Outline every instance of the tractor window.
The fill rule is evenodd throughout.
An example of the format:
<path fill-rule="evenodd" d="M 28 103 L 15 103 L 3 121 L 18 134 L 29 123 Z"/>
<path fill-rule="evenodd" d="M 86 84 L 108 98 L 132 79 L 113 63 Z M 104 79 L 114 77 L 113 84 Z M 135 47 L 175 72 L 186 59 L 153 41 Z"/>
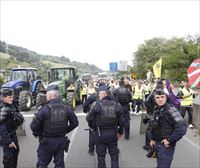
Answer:
<path fill-rule="evenodd" d="M 27 80 L 26 76 L 26 72 L 28 71 L 24 70 L 19 70 L 15 71 L 16 70 L 12 71 L 11 77 L 11 81 L 17 80 L 21 80 L 26 81 Z"/>
<path fill-rule="evenodd" d="M 60 80 L 68 80 L 70 75 L 70 73 L 68 69 L 57 69 L 53 71 L 52 76 L 53 81 Z"/>
<path fill-rule="evenodd" d="M 33 71 L 28 71 L 28 79 L 31 83 L 34 79 L 35 81 L 35 73 L 34 75 Z"/>
<path fill-rule="evenodd" d="M 70 79 L 73 80 L 75 79 L 74 70 L 72 68 L 70 71 Z"/>

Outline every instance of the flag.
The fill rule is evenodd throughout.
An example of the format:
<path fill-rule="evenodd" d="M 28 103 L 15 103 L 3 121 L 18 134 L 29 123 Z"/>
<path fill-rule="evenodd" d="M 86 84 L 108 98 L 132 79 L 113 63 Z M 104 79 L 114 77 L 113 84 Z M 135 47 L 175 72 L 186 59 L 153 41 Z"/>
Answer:
<path fill-rule="evenodd" d="M 155 78 L 157 78 L 161 76 L 161 72 L 162 62 L 162 58 L 160 58 L 158 62 L 156 62 L 153 66 L 153 70 Z"/>

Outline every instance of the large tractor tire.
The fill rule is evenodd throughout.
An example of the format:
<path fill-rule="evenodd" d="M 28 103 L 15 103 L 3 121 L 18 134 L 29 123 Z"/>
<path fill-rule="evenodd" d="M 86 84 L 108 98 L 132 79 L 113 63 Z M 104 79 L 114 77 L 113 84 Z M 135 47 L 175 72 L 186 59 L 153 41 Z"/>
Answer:
<path fill-rule="evenodd" d="M 44 89 L 44 88 L 41 82 L 39 82 L 36 86 L 35 92 L 37 97 L 37 94 L 45 90 Z"/>
<path fill-rule="evenodd" d="M 22 111 L 29 111 L 31 109 L 32 105 L 32 96 L 30 92 L 28 91 L 21 91 L 19 97 L 19 109 Z"/>
<path fill-rule="evenodd" d="M 37 99 L 37 95 L 45 90 L 44 89 L 44 88 L 41 82 L 37 83 L 35 90 L 34 99 L 35 106 L 37 104 L 37 100 L 35 99 Z"/>
<path fill-rule="evenodd" d="M 68 92 L 67 99 L 68 104 L 70 105 L 73 110 L 75 110 L 76 106 L 76 98 L 74 92 Z"/>
<path fill-rule="evenodd" d="M 46 94 L 42 92 L 41 92 L 37 94 L 36 99 L 36 105 L 37 109 L 39 106 L 43 106 L 43 105 L 47 104 Z"/>

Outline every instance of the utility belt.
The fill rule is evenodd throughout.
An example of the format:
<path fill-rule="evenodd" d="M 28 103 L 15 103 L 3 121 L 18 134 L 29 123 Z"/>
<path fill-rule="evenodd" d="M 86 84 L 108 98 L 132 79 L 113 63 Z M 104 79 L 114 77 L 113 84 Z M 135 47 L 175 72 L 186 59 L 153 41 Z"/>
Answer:
<path fill-rule="evenodd" d="M 66 136 L 65 139 L 64 143 L 63 148 L 65 152 L 68 152 L 70 143 L 71 142 L 69 138 Z M 39 143 L 42 144 L 47 144 L 48 142 L 47 138 L 45 137 L 39 137 Z"/>
<path fill-rule="evenodd" d="M 96 126 L 99 127 L 100 130 L 110 130 L 117 129 L 117 126 L 112 126 L 108 127 L 104 126 Z"/>

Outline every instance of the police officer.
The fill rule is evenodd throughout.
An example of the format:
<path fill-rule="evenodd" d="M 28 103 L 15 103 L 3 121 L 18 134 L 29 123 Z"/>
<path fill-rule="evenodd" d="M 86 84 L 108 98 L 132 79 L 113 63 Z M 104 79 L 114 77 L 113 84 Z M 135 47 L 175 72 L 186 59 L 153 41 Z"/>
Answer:
<path fill-rule="evenodd" d="M 157 154 L 157 167 L 160 168 L 169 168 L 173 159 L 173 157 L 175 149 L 176 142 L 180 140 L 184 135 L 185 134 L 187 129 L 187 125 L 185 121 L 177 109 L 173 106 L 167 103 L 166 104 L 167 98 L 167 96 L 163 89 L 158 89 L 154 92 L 154 96 L 156 105 L 154 111 L 153 116 L 150 121 L 150 144 L 155 150 Z"/>
<path fill-rule="evenodd" d="M 98 160 L 98 168 L 106 168 L 105 159 L 107 147 L 111 158 L 111 167 L 114 168 L 119 168 L 118 153 L 117 143 L 118 145 L 117 136 L 121 137 L 123 133 L 123 128 L 125 123 L 122 108 L 120 104 L 110 98 L 109 93 L 109 89 L 108 91 L 107 86 L 104 85 L 99 87 L 99 100 L 95 102 L 92 104 L 90 114 L 89 112 L 87 116 L 87 120 L 88 122 L 90 127 L 94 128 L 95 132 L 95 141 L 96 149 Z"/>
<path fill-rule="evenodd" d="M 130 130 L 130 109 L 129 102 L 133 101 L 132 100 L 132 96 L 130 90 L 124 86 L 124 83 L 122 79 L 119 83 L 120 87 L 118 89 L 114 90 L 113 94 L 118 102 L 121 104 L 124 114 L 126 124 L 125 127 L 125 139 L 129 140 Z"/>
<path fill-rule="evenodd" d="M 2 92 L 2 100 L 0 104 L 0 136 L 2 140 L 3 152 L 3 162 L 4 168 L 16 168 L 17 166 L 19 150 L 18 139 L 16 134 L 16 130 L 18 126 L 22 125 L 24 119 L 22 115 L 19 111 L 13 104 L 13 94 L 12 90 L 8 89 L 4 89 Z"/>
<path fill-rule="evenodd" d="M 84 113 L 88 113 L 92 104 L 93 103 L 98 100 L 98 95 L 95 91 L 95 93 L 91 94 L 86 100 L 83 105 L 83 111 Z M 89 145 L 89 150 L 87 151 L 91 154 L 94 154 L 94 148 L 95 144 L 94 133 L 92 128 L 90 128 L 89 131 L 89 143 L 88 147 Z"/>
<path fill-rule="evenodd" d="M 77 127 L 79 123 L 76 116 L 69 106 L 67 108 L 66 104 L 59 99 L 59 94 L 58 89 L 56 85 L 50 85 L 49 87 L 48 85 L 46 92 L 47 104 L 39 108 L 38 111 L 30 125 L 31 129 L 33 132 L 33 134 L 39 137 L 39 141 L 40 143 L 37 152 L 38 160 L 37 164 L 37 168 L 47 168 L 48 165 L 53 157 L 54 157 L 54 161 L 55 167 L 64 168 L 64 150 L 66 142 L 65 135 L 70 132 L 75 128 Z"/>

